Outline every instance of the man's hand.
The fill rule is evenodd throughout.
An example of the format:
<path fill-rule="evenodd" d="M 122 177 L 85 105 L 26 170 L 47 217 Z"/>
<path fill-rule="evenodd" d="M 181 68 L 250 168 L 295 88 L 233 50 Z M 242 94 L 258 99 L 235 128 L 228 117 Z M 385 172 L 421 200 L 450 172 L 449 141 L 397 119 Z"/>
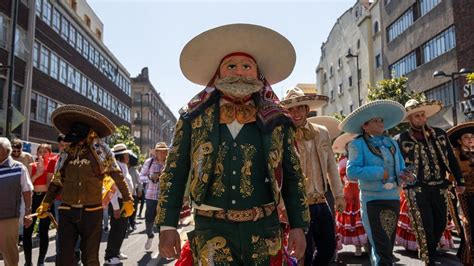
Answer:
<path fill-rule="evenodd" d="M 121 213 L 123 213 L 124 217 L 130 217 L 133 213 L 134 211 L 133 200 L 129 200 L 131 201 L 124 201 L 122 206 Z"/>
<path fill-rule="evenodd" d="M 32 217 L 30 217 L 31 211 L 29 213 L 25 213 L 24 220 L 23 218 L 23 223 L 25 227 L 26 228 L 30 227 L 32 224 Z"/>
<path fill-rule="evenodd" d="M 457 194 L 463 194 L 465 190 L 465 186 L 456 186 L 455 189 Z"/>
<path fill-rule="evenodd" d="M 119 209 L 115 210 L 113 210 L 113 217 L 116 219 L 120 219 L 121 217 L 121 210 Z"/>
<path fill-rule="evenodd" d="M 172 229 L 170 230 L 165 230 L 160 232 L 159 237 L 160 235 L 159 244 L 159 254 L 166 258 L 171 258 L 178 259 L 180 258 L 181 246 L 181 242 L 180 237 L 177 231 L 177 230 Z M 306 244 L 305 240 L 303 244 Z M 291 236 L 291 231 L 290 234 Z M 304 233 L 303 236 L 304 238 Z M 304 255 L 304 250 L 303 253 Z"/>
<path fill-rule="evenodd" d="M 336 203 L 336 207 L 335 205 L 337 211 L 339 212 L 343 212 L 345 209 L 346 204 L 345 199 L 344 197 L 337 197 L 335 203 Z"/>
<path fill-rule="evenodd" d="M 37 215 L 38 218 L 41 219 L 48 218 L 48 214 L 49 204 L 43 202 L 37 209 L 36 211 Z"/>
<path fill-rule="evenodd" d="M 304 232 L 302 228 L 295 228 L 290 230 L 289 234 L 288 243 L 288 248 L 290 256 L 294 257 L 298 260 L 302 259 L 305 253 L 306 245 L 306 241 Z"/>

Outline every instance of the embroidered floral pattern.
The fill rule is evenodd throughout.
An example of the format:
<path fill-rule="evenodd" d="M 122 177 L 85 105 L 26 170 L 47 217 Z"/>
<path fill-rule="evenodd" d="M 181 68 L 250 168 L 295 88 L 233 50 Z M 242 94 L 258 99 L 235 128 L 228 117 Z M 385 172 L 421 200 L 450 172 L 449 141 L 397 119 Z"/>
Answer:
<path fill-rule="evenodd" d="M 390 239 L 395 231 L 398 219 L 397 214 L 391 210 L 385 209 L 386 210 L 381 210 L 379 218 L 383 229 Z"/>
<path fill-rule="evenodd" d="M 253 146 L 249 144 L 245 144 L 240 146 L 240 147 L 242 151 L 242 157 L 245 160 L 241 169 L 240 188 L 240 192 L 243 198 L 246 198 L 251 196 L 254 190 L 254 188 L 252 184 L 251 184 L 252 162 L 254 156 L 255 156 L 256 152 L 256 148 Z"/>
<path fill-rule="evenodd" d="M 212 195 L 219 197 L 221 197 L 225 191 L 225 185 L 224 185 L 222 180 L 224 172 L 224 159 L 229 149 L 229 148 L 224 141 L 219 146 L 214 173 L 215 175 L 215 179 L 211 187 L 211 191 Z"/>
<path fill-rule="evenodd" d="M 234 260 L 233 259 L 229 247 L 227 247 L 227 242 L 225 238 L 221 236 L 217 236 L 207 241 L 205 241 L 203 236 L 197 236 L 195 239 L 197 250 L 199 265 L 211 265 L 220 264 L 227 265 Z"/>
<path fill-rule="evenodd" d="M 163 223 L 166 217 L 166 208 L 163 208 L 163 205 L 168 202 L 168 196 L 169 190 L 172 184 L 173 175 L 171 170 L 177 167 L 176 163 L 178 159 L 179 155 L 178 151 L 179 151 L 180 146 L 183 139 L 184 133 L 182 129 L 183 125 L 183 120 L 179 119 L 175 127 L 175 133 L 173 139 L 173 143 L 166 160 L 166 165 L 164 170 L 160 177 L 160 195 L 158 199 L 157 210 L 156 223 Z"/>
<path fill-rule="evenodd" d="M 270 238 L 266 238 L 259 236 L 252 235 L 251 247 L 252 251 L 252 258 L 256 265 L 264 263 L 267 261 L 269 256 L 276 256 L 281 248 L 281 237 L 277 236 Z"/>
<path fill-rule="evenodd" d="M 427 263 L 429 260 L 428 254 L 428 250 L 426 236 L 421 216 L 421 213 L 416 202 L 416 194 L 421 192 L 421 187 L 417 187 L 417 188 L 405 190 L 406 193 L 410 219 L 412 223 L 412 227 L 416 230 L 414 230 L 416 237 L 417 244 L 419 248 L 419 255 L 422 260 Z"/>

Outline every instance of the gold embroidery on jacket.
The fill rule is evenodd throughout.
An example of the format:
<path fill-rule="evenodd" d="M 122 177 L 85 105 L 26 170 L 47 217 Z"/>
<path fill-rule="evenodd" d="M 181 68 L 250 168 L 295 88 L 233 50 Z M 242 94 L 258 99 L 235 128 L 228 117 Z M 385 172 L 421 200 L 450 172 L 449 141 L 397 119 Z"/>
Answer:
<path fill-rule="evenodd" d="M 214 173 L 215 175 L 215 179 L 211 187 L 211 191 L 212 195 L 216 196 L 221 197 L 225 191 L 225 186 L 222 180 L 224 172 L 224 165 L 223 165 L 225 157 L 229 148 L 224 141 L 219 146 Z"/>
<path fill-rule="evenodd" d="M 183 122 L 180 118 L 176 125 L 175 129 L 175 133 L 173 139 L 173 143 L 166 160 L 166 164 L 165 168 L 163 172 L 160 176 L 160 194 L 158 199 L 157 210 L 156 223 L 163 223 L 166 217 L 166 208 L 163 208 L 163 205 L 168 202 L 168 196 L 169 190 L 172 184 L 173 175 L 170 172 L 172 168 L 176 168 L 177 166 L 176 162 L 177 162 L 179 156 L 178 152 L 183 138 L 184 137 L 184 133 L 182 129 Z"/>
<path fill-rule="evenodd" d="M 256 148 L 253 146 L 249 144 L 243 144 L 245 145 L 241 145 L 242 155 L 243 160 L 244 158 L 244 163 L 241 170 L 240 187 L 240 194 L 241 192 L 243 198 L 246 198 L 251 196 L 254 190 L 254 188 L 251 183 L 252 164 L 253 156 L 254 158 L 256 152 Z"/>

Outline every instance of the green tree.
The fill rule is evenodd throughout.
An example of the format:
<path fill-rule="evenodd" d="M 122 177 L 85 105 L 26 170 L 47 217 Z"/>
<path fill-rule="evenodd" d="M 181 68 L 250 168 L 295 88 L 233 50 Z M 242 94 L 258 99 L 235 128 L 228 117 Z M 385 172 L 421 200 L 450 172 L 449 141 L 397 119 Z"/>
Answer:
<path fill-rule="evenodd" d="M 424 101 L 427 99 L 423 93 L 416 93 L 408 89 L 407 84 L 407 78 L 402 76 L 397 78 L 381 80 L 382 81 L 377 82 L 375 86 L 368 86 L 368 101 L 381 100 L 383 99 L 396 101 L 403 105 L 410 99 L 415 99 L 419 101 Z M 402 123 L 397 126 L 389 130 L 389 134 L 393 136 L 399 133 L 407 130 L 409 126 L 407 123 Z"/>
<path fill-rule="evenodd" d="M 466 78 L 467 79 L 467 83 L 472 84 L 474 84 L 474 73 L 470 73 L 472 74 L 468 74 Z"/>
<path fill-rule="evenodd" d="M 140 147 L 135 143 L 134 138 L 131 133 L 131 129 L 128 127 L 124 125 L 121 126 L 116 128 L 116 130 L 112 136 L 110 138 L 108 142 L 109 146 L 112 147 L 117 144 L 120 143 L 124 143 L 127 147 L 128 149 L 132 150 L 134 154 L 135 154 L 139 157 L 138 160 L 139 165 L 143 164 L 143 163 L 145 159 L 144 155 L 140 152 Z"/>

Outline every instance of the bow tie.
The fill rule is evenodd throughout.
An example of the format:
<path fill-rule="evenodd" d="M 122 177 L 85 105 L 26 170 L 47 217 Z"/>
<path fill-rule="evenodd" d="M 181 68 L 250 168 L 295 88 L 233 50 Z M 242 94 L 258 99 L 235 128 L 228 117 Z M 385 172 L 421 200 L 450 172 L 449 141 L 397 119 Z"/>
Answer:
<path fill-rule="evenodd" d="M 250 123 L 256 121 L 256 117 L 257 109 L 253 105 L 245 104 L 226 103 L 220 106 L 220 124 L 229 124 L 236 120 L 241 124 Z"/>
<path fill-rule="evenodd" d="M 296 139 L 297 141 L 308 140 L 314 139 L 316 135 L 314 131 L 306 128 L 304 127 L 298 127 L 296 131 Z"/>

